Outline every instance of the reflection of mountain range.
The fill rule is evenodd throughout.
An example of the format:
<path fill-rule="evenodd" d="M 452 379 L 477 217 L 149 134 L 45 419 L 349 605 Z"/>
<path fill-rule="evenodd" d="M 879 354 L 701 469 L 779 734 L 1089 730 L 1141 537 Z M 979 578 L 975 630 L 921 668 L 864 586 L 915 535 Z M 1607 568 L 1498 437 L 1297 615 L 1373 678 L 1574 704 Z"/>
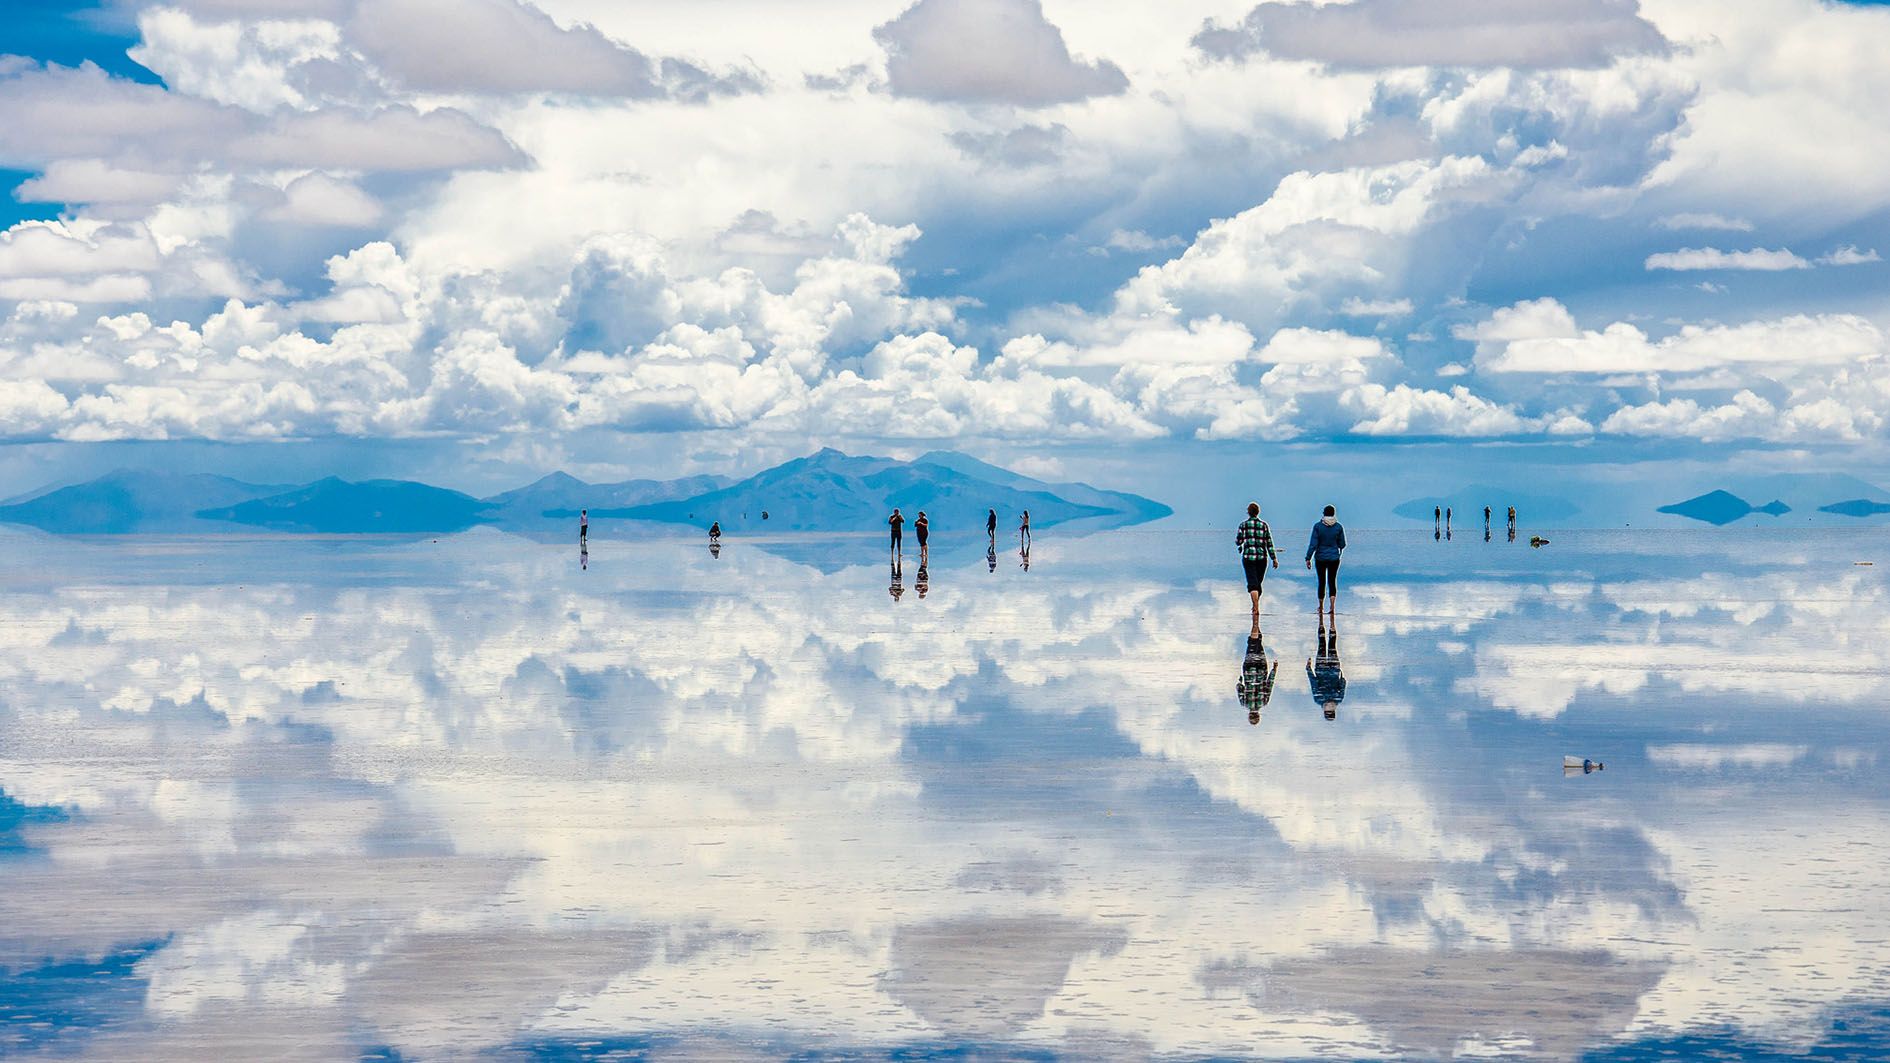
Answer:
<path fill-rule="evenodd" d="M 1430 521 L 1435 508 L 1451 508 L 1459 525 L 1469 527 L 1474 515 L 1479 520 L 1483 506 L 1491 507 L 1493 523 L 1504 521 L 1507 506 L 1516 506 L 1520 519 L 1532 524 L 1564 520 L 1581 512 L 1578 506 L 1564 498 L 1486 485 L 1472 485 L 1445 495 L 1408 500 L 1394 507 L 1393 514 L 1408 519 Z"/>
<path fill-rule="evenodd" d="M 92 481 L 33 494 L 0 509 L 0 522 L 29 525 L 60 534 L 201 533 L 245 525 L 292 532 L 441 534 L 489 523 L 528 534 L 568 520 L 587 507 L 593 517 L 701 524 L 718 519 L 729 531 L 764 528 L 775 530 L 877 530 L 892 506 L 904 507 L 910 517 L 923 507 L 940 531 L 982 529 L 986 510 L 996 508 L 1009 529 L 1025 508 L 1039 527 L 1069 521 L 1114 526 L 1158 519 L 1171 511 L 1148 499 L 1080 484 L 1048 484 L 956 454 L 934 453 L 914 462 L 846 455 L 830 449 L 771 469 L 735 484 L 713 475 L 592 485 L 562 472 L 485 499 L 422 483 L 390 480 L 351 482 L 332 477 L 301 486 L 252 484 L 217 476 L 122 470 Z"/>
<path fill-rule="evenodd" d="M 1791 507 L 1778 499 L 1761 506 L 1755 506 L 1736 495 L 1724 490 L 1715 490 L 1682 502 L 1659 507 L 1659 512 L 1677 515 L 1720 526 L 1732 523 L 1754 513 L 1779 516 L 1791 511 Z"/>

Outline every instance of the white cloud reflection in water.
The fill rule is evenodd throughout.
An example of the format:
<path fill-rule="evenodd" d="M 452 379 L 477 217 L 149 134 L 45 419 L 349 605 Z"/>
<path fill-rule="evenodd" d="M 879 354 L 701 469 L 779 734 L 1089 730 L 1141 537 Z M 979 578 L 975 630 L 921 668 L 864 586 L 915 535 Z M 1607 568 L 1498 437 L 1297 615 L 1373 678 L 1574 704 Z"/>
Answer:
<path fill-rule="evenodd" d="M 660 1044 L 856 1049 L 1018 1042 L 1084 1055 L 1207 1052 L 1277 1056 L 1511 1050 L 1564 1058 L 1609 1042 L 1693 1030 L 1795 1047 L 1826 1037 L 1834 1008 L 1879 1007 L 1890 994 L 1882 868 L 1890 821 L 1880 774 L 1890 601 L 1874 571 L 1849 567 L 1864 538 L 1760 553 L 1739 537 L 1563 537 L 1550 551 L 1380 535 L 1354 548 L 1338 641 L 1349 689 L 1334 721 L 1323 720 L 1304 675 L 1316 641 L 1306 584 L 1290 566 L 1271 578 L 1264 641 L 1282 667 L 1257 728 L 1237 698 L 1247 611 L 1221 536 L 1129 533 L 1038 541 L 1027 573 L 1007 551 L 990 573 L 980 549 L 933 557 L 924 600 L 909 555 L 896 604 L 888 585 L 877 542 L 836 540 L 766 549 L 734 540 L 717 560 L 693 543 L 595 543 L 586 572 L 569 551 L 482 532 L 433 543 L 66 543 L 9 535 L 0 620 L 0 785 L 10 802 L 63 809 L 0 857 L 0 1000 L 49 961 L 93 961 L 135 946 L 135 1008 L 76 997 L 48 1032 L 12 1036 L 13 1047 L 112 1056 L 354 1055 L 379 1044 L 422 1059 L 530 1043 L 661 1037 Z M 1564 753 L 1606 760 L 1601 775 L 1562 779 Z"/>

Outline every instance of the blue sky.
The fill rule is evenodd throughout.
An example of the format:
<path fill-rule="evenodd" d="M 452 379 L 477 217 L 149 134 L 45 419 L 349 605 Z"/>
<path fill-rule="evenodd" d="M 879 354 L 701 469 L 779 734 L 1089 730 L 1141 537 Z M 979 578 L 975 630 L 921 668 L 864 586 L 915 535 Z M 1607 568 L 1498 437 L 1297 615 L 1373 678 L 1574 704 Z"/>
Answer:
<path fill-rule="evenodd" d="M 1366 447 L 1416 456 L 1448 440 L 1464 458 L 1526 476 L 1543 447 L 1769 471 L 1797 461 L 1867 471 L 1886 455 L 1890 132 L 1877 115 L 1890 86 L 1890 10 L 1816 0 L 1474 3 L 1361 1 L 1337 7 L 1213 0 L 1108 7 L 1057 0 L 832 0 L 792 23 L 761 0 L 690 5 L 518 0 L 117 0 L 106 7 L 30 4 L 0 32 L 0 223 L 0 487 L 16 490 L 123 459 L 425 475 L 476 487 L 560 467 L 599 477 L 745 469 L 817 447 L 912 454 L 944 444 L 1045 472 L 1084 474 L 1129 462 L 1144 481 L 1172 481 L 1194 455 L 1269 454 L 1282 445 Z"/>

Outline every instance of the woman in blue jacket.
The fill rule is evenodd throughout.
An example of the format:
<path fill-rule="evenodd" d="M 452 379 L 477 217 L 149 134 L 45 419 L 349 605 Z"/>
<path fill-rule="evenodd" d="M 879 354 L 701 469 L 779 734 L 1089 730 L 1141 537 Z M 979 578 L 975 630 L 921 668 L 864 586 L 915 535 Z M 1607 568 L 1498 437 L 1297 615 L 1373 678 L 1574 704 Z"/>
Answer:
<path fill-rule="evenodd" d="M 1330 613 L 1336 617 L 1336 581 L 1342 553 L 1346 546 L 1346 541 L 1343 526 L 1337 522 L 1335 506 L 1326 505 L 1320 521 L 1313 526 L 1306 555 L 1307 568 L 1314 569 L 1316 561 L 1319 608 L 1325 608 L 1330 591 Z"/>

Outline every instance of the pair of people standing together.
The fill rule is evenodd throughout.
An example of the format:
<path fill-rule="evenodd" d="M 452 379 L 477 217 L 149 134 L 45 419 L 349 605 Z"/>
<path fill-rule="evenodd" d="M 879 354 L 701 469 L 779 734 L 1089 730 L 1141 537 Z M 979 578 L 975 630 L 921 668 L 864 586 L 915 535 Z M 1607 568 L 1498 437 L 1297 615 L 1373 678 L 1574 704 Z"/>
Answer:
<path fill-rule="evenodd" d="M 1317 571 L 1318 608 L 1336 613 L 1336 581 L 1342 553 L 1346 546 L 1343 526 L 1337 522 L 1335 506 L 1327 505 L 1320 520 L 1313 526 L 1305 557 L 1307 568 Z M 1254 616 L 1258 617 L 1260 600 L 1268 561 L 1277 569 L 1278 560 L 1270 530 L 1266 522 L 1260 519 L 1260 505 L 1251 501 L 1247 508 L 1247 518 L 1237 529 L 1236 544 L 1241 556 Z"/>

